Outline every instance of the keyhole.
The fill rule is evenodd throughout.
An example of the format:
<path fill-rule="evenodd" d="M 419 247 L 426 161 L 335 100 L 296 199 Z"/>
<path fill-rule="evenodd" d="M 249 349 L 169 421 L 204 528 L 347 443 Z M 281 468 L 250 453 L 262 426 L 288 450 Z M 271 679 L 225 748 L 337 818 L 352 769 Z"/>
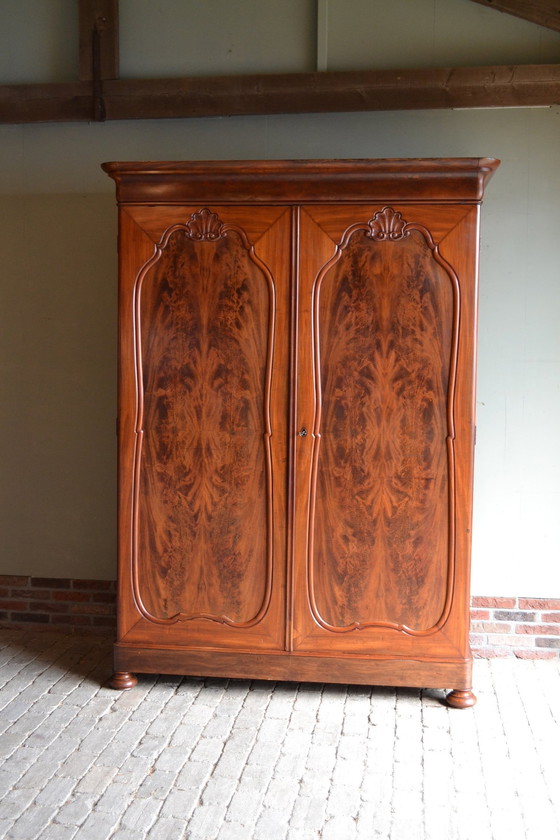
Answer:
<path fill-rule="evenodd" d="M 304 427 L 302 427 L 299 432 L 299 436 L 302 437 L 303 437 L 307 436 L 308 432 L 306 428 Z"/>

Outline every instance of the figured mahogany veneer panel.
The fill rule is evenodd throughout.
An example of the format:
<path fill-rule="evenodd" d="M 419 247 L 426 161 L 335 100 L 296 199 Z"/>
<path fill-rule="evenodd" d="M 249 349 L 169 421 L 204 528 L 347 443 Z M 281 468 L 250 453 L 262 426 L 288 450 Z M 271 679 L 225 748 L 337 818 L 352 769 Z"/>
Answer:
<path fill-rule="evenodd" d="M 138 376 L 141 383 L 136 460 L 137 489 L 136 496 L 137 536 L 135 550 L 138 598 L 148 616 L 160 621 L 205 618 L 239 626 L 256 621 L 265 610 L 270 597 L 271 575 L 269 409 L 273 324 L 273 285 L 265 266 L 257 262 L 241 229 L 226 228 L 207 211 L 195 217 L 195 223 L 168 231 L 160 251 L 139 277 L 136 294 Z"/>
<path fill-rule="evenodd" d="M 326 629 L 337 631 L 384 625 L 424 632 L 434 628 L 445 611 L 453 560 L 453 496 L 452 403 L 456 346 L 456 290 L 450 273 L 435 258 L 428 234 L 403 227 L 404 222 L 389 208 L 369 230 L 359 226 L 345 241 L 333 260 L 321 271 L 315 290 L 315 356 L 318 415 L 316 419 L 310 530 L 310 600 L 316 619 Z"/>

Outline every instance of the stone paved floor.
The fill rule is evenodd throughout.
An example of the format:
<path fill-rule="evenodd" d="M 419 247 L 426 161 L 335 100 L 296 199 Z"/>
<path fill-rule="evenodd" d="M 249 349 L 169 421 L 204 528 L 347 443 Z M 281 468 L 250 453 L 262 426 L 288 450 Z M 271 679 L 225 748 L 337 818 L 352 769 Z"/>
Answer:
<path fill-rule="evenodd" d="M 471 711 L 450 710 L 441 704 L 442 692 L 289 684 L 144 676 L 134 690 L 120 693 L 101 686 L 110 674 L 110 640 L 23 631 L 1 631 L 0 650 L 0 837 L 10 840 L 253 840 L 518 840 L 555 840 L 560 837 L 560 667 L 558 661 L 477 661 L 474 680 L 480 703 Z"/>

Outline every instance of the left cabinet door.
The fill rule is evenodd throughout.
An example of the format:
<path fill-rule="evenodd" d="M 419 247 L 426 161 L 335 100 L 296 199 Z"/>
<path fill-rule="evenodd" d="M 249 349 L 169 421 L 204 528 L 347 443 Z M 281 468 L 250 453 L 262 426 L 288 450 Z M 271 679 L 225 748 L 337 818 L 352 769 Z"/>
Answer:
<path fill-rule="evenodd" d="M 132 205 L 120 209 L 119 528 L 119 640 L 131 643 L 235 650 L 280 649 L 284 646 L 288 383 L 288 322 L 290 287 L 290 212 L 284 207 L 160 206 Z"/>

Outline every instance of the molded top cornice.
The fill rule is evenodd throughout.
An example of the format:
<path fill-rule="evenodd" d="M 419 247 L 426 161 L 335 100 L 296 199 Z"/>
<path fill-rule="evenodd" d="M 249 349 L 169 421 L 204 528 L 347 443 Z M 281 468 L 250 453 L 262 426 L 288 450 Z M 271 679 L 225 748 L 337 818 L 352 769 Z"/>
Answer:
<path fill-rule="evenodd" d="M 271 203 L 362 201 L 406 200 L 413 202 L 451 202 L 478 203 L 482 200 L 486 183 L 499 165 L 499 161 L 492 158 L 426 158 L 422 159 L 380 159 L 237 161 L 141 162 L 113 162 L 103 164 L 103 168 L 117 183 L 117 198 L 120 203 L 183 204 L 193 201 Z"/>

